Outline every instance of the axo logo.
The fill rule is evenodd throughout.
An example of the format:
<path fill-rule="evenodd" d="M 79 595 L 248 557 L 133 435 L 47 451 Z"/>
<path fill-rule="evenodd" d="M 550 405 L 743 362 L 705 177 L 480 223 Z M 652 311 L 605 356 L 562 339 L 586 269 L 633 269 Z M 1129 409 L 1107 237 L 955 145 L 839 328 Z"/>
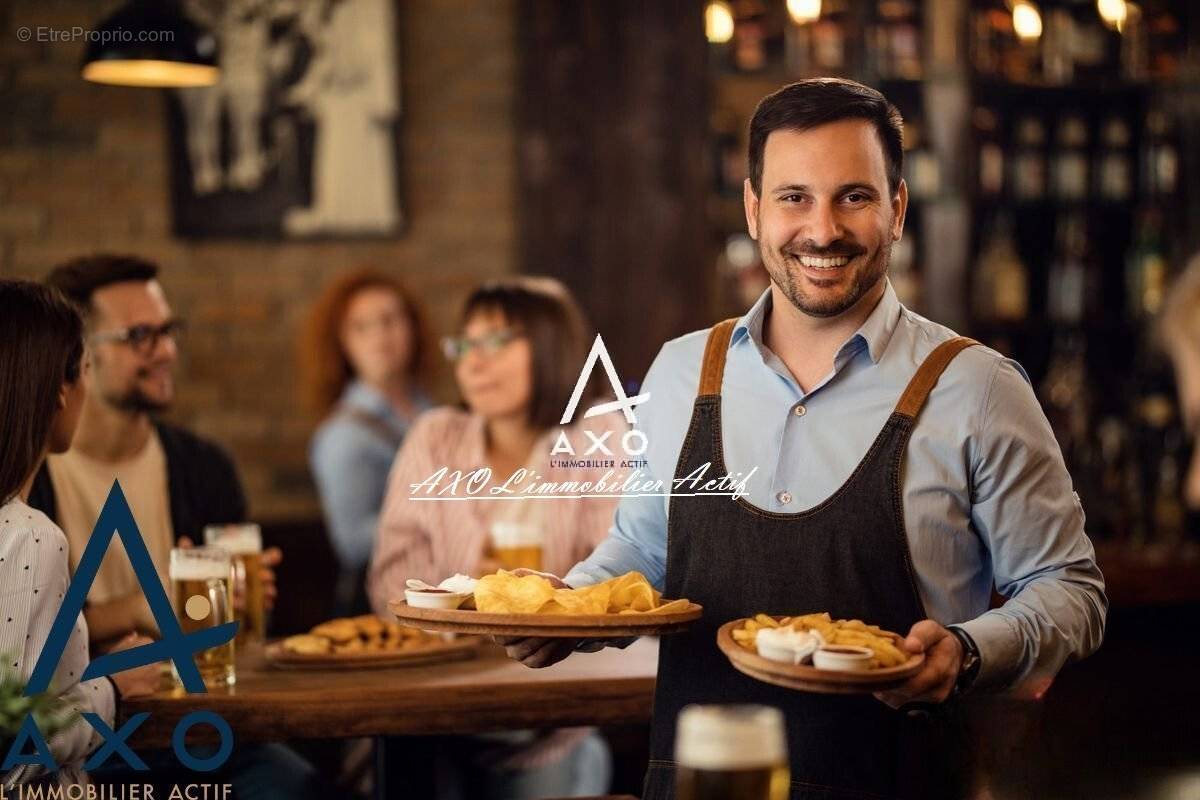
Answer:
<path fill-rule="evenodd" d="M 162 637 L 154 643 L 104 655 L 91 661 L 80 680 L 88 680 L 167 660 L 171 661 L 187 693 L 204 693 L 206 689 L 192 654 L 227 643 L 237 634 L 237 621 L 185 634 L 171 606 L 119 482 L 113 484 L 25 690 L 26 697 L 48 691 L 55 672 L 112 538 L 119 535 Z M 225 763 L 233 749 L 233 734 L 227 722 L 213 711 L 195 711 L 181 718 L 171 738 L 176 756 L 184 766 L 197 771 L 213 771 Z M 126 743 L 130 736 L 150 715 L 146 712 L 133 715 L 116 731 L 93 712 L 83 712 L 83 718 L 106 740 L 83 765 L 86 770 L 95 769 L 117 753 L 134 769 L 143 771 L 150 768 Z M 27 716 L 0 768 L 6 771 L 21 764 L 40 765 L 50 772 L 59 769 L 33 717 Z M 217 730 L 221 743 L 215 755 L 198 759 L 185 746 L 186 733 L 197 724 L 209 724 Z M 32 742 L 33 752 L 23 752 Z"/>
<path fill-rule="evenodd" d="M 560 422 L 564 426 L 571 423 L 585 388 L 598 360 L 603 367 L 616 399 L 590 407 L 584 414 L 585 419 L 619 410 L 623 413 L 630 426 L 636 423 L 636 417 L 633 412 L 634 407 L 649 400 L 650 392 L 628 397 L 618 376 L 611 358 L 601 336 L 597 334 Z M 648 443 L 642 431 L 631 429 L 623 435 L 621 444 L 626 455 L 639 456 L 645 453 Z M 613 431 L 607 431 L 599 437 L 585 429 L 585 434 L 590 440 L 584 456 L 599 453 L 609 456 L 613 454 L 606 441 Z M 551 454 L 576 456 L 575 451 L 564 431 L 560 431 Z"/>

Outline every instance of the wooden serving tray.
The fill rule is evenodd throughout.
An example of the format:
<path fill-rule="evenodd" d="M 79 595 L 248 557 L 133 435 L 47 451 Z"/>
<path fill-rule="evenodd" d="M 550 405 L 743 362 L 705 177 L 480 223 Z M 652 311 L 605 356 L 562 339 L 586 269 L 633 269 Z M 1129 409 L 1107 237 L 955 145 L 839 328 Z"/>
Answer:
<path fill-rule="evenodd" d="M 302 654 L 285 650 L 281 641 L 270 644 L 266 647 L 264 655 L 267 663 L 273 667 L 284 669 L 309 669 L 314 670 L 337 669 L 372 669 L 420 665 L 475 658 L 482 640 L 478 638 L 468 637 L 401 650 L 363 651 L 350 653 Z"/>
<path fill-rule="evenodd" d="M 603 639 L 635 636 L 668 634 L 680 631 L 702 615 L 702 607 L 692 602 L 685 611 L 667 614 L 642 613 L 636 614 L 574 615 L 548 614 L 505 614 L 483 613 L 475 610 L 418 608 L 409 605 L 403 599 L 389 603 L 390 609 L 402 623 L 424 630 L 502 636 L 519 636 L 553 638 L 580 638 Z"/>
<path fill-rule="evenodd" d="M 925 658 L 923 653 L 912 655 L 905 663 L 892 667 L 858 672 L 823 670 L 806 664 L 794 665 L 768 659 L 742 647 L 732 638 L 732 631 L 742 626 L 746 619 L 737 619 L 722 625 L 717 634 L 717 645 L 737 670 L 760 681 L 791 689 L 822 694 L 859 694 L 890 690 L 901 685 L 920 670 Z M 892 635 L 899 646 L 901 637 Z"/>

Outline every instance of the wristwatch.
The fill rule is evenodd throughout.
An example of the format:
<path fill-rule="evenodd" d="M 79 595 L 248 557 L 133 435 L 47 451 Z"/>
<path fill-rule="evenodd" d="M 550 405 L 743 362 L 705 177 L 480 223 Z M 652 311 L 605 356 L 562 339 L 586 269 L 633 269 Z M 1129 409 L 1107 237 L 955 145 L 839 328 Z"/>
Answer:
<path fill-rule="evenodd" d="M 979 673 L 981 665 L 981 660 L 978 647 L 970 635 L 960 627 L 949 625 L 948 630 L 959 640 L 963 649 L 963 655 L 955 687 L 958 692 L 965 692 L 972 686 Z"/>

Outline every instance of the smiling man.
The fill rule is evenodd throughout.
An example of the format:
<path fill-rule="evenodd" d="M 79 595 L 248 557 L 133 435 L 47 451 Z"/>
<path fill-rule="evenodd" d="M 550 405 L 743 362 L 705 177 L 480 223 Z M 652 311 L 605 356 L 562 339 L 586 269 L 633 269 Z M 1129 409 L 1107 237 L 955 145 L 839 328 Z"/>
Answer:
<path fill-rule="evenodd" d="M 1020 365 L 902 307 L 887 279 L 890 249 L 902 236 L 908 197 L 902 174 L 902 122 L 896 109 L 876 90 L 845 80 L 815 79 L 788 86 L 762 100 L 751 123 L 744 210 L 773 285 L 744 316 L 670 342 L 660 352 L 642 388 L 653 398 L 638 410 L 652 477 L 682 476 L 710 461 L 716 474 L 758 469 L 746 498 L 629 496 L 623 500 L 608 539 L 564 579 L 576 587 L 639 569 L 668 597 L 685 597 L 705 605 L 704 619 L 685 633 L 662 638 L 645 800 L 673 797 L 675 719 L 688 703 L 761 703 L 781 708 L 786 717 L 793 798 L 965 797 L 954 711 L 959 694 L 983 688 L 1044 687 L 1067 660 L 1087 656 L 1101 643 L 1107 602 L 1080 506 L 1052 432 Z M 904 685 L 873 697 L 815 695 L 769 686 L 735 672 L 716 647 L 716 629 L 726 621 L 756 613 L 797 614 L 824 610 L 907 634 L 906 649 L 927 655 L 922 670 Z M 529 639 L 506 642 L 511 656 L 537 667 L 565 657 L 570 645 Z M 992 586 L 1008 599 L 1002 607 L 988 610 Z"/>

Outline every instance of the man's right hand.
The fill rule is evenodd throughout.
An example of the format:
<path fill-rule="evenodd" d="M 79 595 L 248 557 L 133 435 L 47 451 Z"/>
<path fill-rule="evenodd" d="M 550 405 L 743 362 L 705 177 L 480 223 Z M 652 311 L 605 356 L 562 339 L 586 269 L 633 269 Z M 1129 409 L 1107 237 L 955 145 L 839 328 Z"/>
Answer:
<path fill-rule="evenodd" d="M 492 637 L 496 643 L 504 647 L 509 657 L 531 668 L 541 668 L 549 666 L 564 659 L 574 652 L 580 640 L 574 639 L 527 637 L 498 637 Z M 571 588 L 558 577 L 553 574 L 523 568 L 512 571 L 514 576 L 521 577 L 528 575 L 538 575 L 546 579 L 556 588 Z"/>
<path fill-rule="evenodd" d="M 564 659 L 574 652 L 580 640 L 567 638 L 503 637 L 493 637 L 496 642 L 504 647 L 508 656 L 530 668 L 541 668 L 549 666 Z"/>

